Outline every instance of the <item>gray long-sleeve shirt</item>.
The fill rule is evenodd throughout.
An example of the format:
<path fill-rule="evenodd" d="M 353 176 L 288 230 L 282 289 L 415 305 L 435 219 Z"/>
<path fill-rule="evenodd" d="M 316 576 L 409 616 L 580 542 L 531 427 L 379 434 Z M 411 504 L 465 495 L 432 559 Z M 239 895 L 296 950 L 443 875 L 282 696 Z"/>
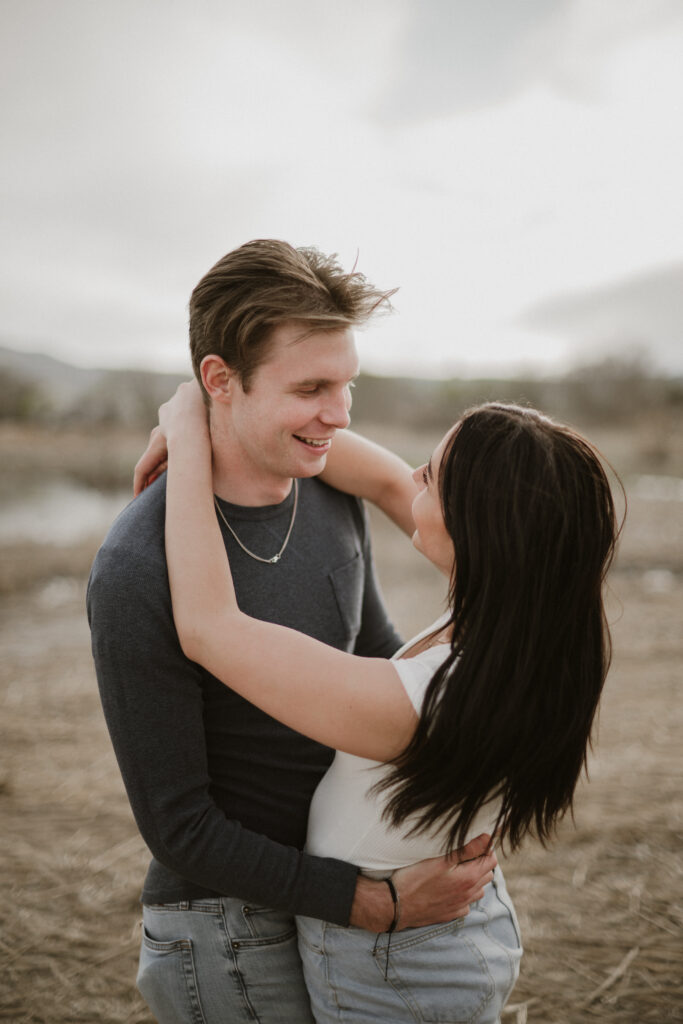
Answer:
<path fill-rule="evenodd" d="M 124 510 L 113 525 L 93 564 L 87 599 L 97 677 L 107 723 L 136 821 L 153 857 L 143 889 L 143 901 L 155 904 L 223 894 L 341 924 L 347 924 L 358 872 L 351 864 L 302 854 L 310 798 L 333 752 L 268 717 L 183 655 L 173 623 L 164 549 L 165 478 L 160 479 Z M 389 657 L 401 643 L 387 617 L 375 580 L 365 516 L 361 504 L 313 479 L 299 480 L 299 503 L 290 540 L 280 563 L 264 565 L 246 555 L 222 525 L 240 607 L 249 615 L 295 628 L 335 647 L 367 656 Z M 277 506 L 246 508 L 220 503 L 243 544 L 267 558 L 279 550 L 291 517 L 293 495 Z"/>

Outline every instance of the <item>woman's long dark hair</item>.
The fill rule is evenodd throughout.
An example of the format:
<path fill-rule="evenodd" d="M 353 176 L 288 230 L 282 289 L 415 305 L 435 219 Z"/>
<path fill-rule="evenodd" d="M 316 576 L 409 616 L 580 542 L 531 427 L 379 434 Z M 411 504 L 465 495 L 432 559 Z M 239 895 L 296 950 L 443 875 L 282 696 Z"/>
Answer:
<path fill-rule="evenodd" d="M 411 834 L 437 825 L 444 828 L 450 849 L 463 844 L 476 814 L 491 798 L 501 802 L 495 836 L 515 850 L 529 831 L 546 843 L 560 818 L 572 808 L 573 794 L 587 759 L 591 730 L 612 653 L 601 593 L 618 534 L 610 485 L 596 450 L 572 430 L 557 424 L 531 409 L 491 403 L 466 413 L 450 436 L 440 464 L 439 487 L 445 523 L 454 544 L 455 558 L 448 597 L 453 629 L 450 654 L 431 680 L 415 736 L 377 788 L 390 790 L 386 816 L 396 825 L 415 815 L 418 821 Z"/>

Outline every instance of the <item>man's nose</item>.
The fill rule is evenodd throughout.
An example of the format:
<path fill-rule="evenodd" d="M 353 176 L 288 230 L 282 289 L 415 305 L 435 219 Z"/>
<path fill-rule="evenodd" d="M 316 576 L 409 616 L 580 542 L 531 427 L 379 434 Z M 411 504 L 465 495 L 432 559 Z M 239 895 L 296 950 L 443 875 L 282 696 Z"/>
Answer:
<path fill-rule="evenodd" d="M 330 395 L 320 413 L 320 419 L 326 424 L 341 429 L 348 427 L 350 420 L 349 410 L 351 404 L 350 397 L 346 391 Z"/>

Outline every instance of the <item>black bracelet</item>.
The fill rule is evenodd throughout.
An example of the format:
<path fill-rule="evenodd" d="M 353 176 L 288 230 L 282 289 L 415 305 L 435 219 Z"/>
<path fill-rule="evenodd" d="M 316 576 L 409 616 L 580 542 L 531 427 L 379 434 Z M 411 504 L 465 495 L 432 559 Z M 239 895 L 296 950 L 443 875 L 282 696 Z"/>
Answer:
<path fill-rule="evenodd" d="M 395 886 L 391 878 L 388 877 L 384 879 L 389 888 L 394 907 L 393 919 L 387 931 L 389 933 L 395 931 L 399 923 L 401 910 L 400 903 L 400 898 Z"/>
<path fill-rule="evenodd" d="M 388 885 L 392 899 L 394 910 L 392 922 L 386 932 L 388 936 L 386 950 L 386 956 L 384 974 L 385 981 L 388 977 L 389 955 L 391 943 L 391 937 L 393 933 L 399 925 L 401 912 L 400 897 L 392 879 L 388 877 L 382 880 Z M 379 938 L 382 933 L 378 933 L 373 950 L 373 955 L 376 955 L 379 942 Z"/>

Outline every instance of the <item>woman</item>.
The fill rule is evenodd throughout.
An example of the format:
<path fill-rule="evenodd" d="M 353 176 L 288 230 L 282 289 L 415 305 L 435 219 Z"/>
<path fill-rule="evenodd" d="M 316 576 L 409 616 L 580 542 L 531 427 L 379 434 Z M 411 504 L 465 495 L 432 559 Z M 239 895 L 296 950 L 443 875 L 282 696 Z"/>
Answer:
<path fill-rule="evenodd" d="M 387 879 L 396 910 L 389 934 L 378 936 L 302 918 L 298 923 L 304 969 L 316 1021 L 497 1021 L 517 975 L 521 949 L 515 918 L 499 869 L 468 917 L 442 926 L 393 933 L 400 920 L 400 898 L 389 878 L 394 868 L 453 849 L 485 829 L 515 850 L 529 832 L 545 842 L 572 803 L 575 786 L 585 764 L 591 729 L 609 661 L 609 643 L 601 589 L 616 539 L 614 507 L 606 475 L 593 448 L 578 435 L 531 410 L 496 404 L 469 411 L 442 439 L 428 463 L 410 475 L 393 460 L 350 435 L 336 438 L 324 475 L 327 482 L 365 497 L 386 496 L 387 509 L 403 526 L 414 522 L 413 545 L 449 576 L 448 612 L 390 661 L 355 657 L 283 627 L 249 618 L 238 609 L 213 504 L 210 445 L 204 407 L 197 386 L 185 384 L 159 414 L 168 447 L 166 546 L 175 622 L 184 653 L 273 717 L 340 752 L 316 792 L 311 810 L 307 848 L 313 853 L 348 859 L 369 874 Z"/>

